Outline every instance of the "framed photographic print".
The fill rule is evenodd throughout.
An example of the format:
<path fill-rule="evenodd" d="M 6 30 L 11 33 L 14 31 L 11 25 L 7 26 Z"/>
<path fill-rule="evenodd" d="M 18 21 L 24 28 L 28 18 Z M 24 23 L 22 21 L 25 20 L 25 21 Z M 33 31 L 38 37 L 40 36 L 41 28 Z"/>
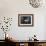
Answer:
<path fill-rule="evenodd" d="M 33 26 L 34 24 L 34 18 L 33 14 L 18 14 L 18 26 Z"/>

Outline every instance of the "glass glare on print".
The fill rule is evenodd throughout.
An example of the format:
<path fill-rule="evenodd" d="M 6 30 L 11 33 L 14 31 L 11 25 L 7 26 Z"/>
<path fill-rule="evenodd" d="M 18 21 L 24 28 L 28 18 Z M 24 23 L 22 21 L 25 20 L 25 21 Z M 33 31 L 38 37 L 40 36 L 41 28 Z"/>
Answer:
<path fill-rule="evenodd" d="M 21 19 L 21 24 L 31 24 L 31 17 L 29 16 L 22 16 Z"/>

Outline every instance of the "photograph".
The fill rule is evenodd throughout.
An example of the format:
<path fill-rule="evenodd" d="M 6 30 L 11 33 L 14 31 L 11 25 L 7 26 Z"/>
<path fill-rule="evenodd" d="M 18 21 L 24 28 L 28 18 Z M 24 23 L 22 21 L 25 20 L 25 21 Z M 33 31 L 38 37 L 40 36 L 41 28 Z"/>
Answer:
<path fill-rule="evenodd" d="M 33 23 L 34 20 L 33 19 L 33 14 L 18 14 L 18 25 L 21 26 L 33 26 L 34 21 Z"/>

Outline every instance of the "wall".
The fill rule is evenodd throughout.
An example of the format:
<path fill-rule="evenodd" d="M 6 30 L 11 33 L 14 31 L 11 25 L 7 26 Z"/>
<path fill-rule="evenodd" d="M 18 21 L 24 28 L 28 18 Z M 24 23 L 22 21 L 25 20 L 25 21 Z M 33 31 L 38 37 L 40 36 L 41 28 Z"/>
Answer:
<path fill-rule="evenodd" d="M 35 33 L 37 35 L 37 39 L 41 40 L 45 40 L 46 39 L 45 36 L 46 32 L 45 34 L 45 20 L 44 22 L 45 18 L 46 12 L 45 14 L 46 10 L 46 6 L 45 6 L 38 8 L 34 8 L 30 6 L 32 5 L 30 5 L 28 0 L 0 0 L 0 18 L 5 16 L 8 17 L 12 17 L 13 19 L 12 25 L 10 31 L 7 32 L 11 34 L 9 35 L 13 35 L 11 36 L 15 38 L 14 39 L 16 38 L 16 40 L 26 40 L 30 38 L 28 37 L 32 37 Z M 32 27 L 18 27 L 18 14 L 34 14 L 34 26 Z M 3 31 L 0 31 L 0 36 L 1 34 L 0 39 L 4 39 L 5 38 L 1 36 L 4 34 Z M 3 34 L 2 35 L 2 33 L 3 33 Z"/>

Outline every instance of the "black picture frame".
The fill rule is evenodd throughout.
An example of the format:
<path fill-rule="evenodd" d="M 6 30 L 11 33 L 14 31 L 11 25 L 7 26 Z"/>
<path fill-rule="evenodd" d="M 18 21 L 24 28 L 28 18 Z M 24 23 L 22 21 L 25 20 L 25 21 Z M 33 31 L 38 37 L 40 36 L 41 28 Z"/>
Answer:
<path fill-rule="evenodd" d="M 27 26 L 25 27 L 30 26 L 34 26 L 34 15 L 32 14 L 18 14 L 18 26 Z"/>

